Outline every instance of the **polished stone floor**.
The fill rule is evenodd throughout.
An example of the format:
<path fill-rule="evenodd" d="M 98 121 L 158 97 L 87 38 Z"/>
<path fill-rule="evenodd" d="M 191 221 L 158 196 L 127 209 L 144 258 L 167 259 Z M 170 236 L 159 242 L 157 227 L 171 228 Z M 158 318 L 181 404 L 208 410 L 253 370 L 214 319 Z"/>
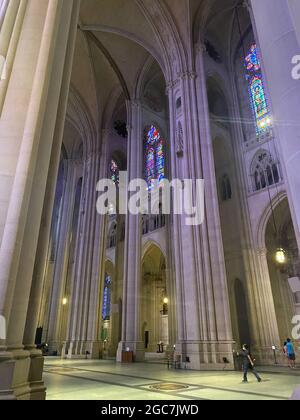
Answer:
<path fill-rule="evenodd" d="M 158 364 L 144 363 L 121 365 L 111 361 L 90 361 L 82 360 L 62 361 L 56 358 L 47 358 L 45 362 L 45 373 L 44 377 L 47 388 L 47 400 L 146 400 L 151 401 L 168 400 L 286 400 L 290 398 L 294 390 L 300 383 L 300 374 L 290 373 L 288 369 L 273 370 L 262 374 L 263 381 L 260 385 L 250 374 L 248 384 L 242 384 L 242 375 L 238 372 L 202 372 L 182 370 L 168 370 L 166 366 Z"/>

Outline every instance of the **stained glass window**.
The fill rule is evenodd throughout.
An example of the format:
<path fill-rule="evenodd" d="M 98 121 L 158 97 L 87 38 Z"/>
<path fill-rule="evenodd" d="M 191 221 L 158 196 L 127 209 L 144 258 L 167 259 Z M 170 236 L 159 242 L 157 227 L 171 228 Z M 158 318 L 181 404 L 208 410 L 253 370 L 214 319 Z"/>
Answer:
<path fill-rule="evenodd" d="M 152 125 L 149 131 L 147 132 L 145 142 L 145 176 L 149 189 L 152 189 L 156 180 L 160 182 L 165 179 L 165 160 L 164 141 L 161 136 L 159 131 L 156 127 Z"/>
<path fill-rule="evenodd" d="M 117 185 L 119 182 L 119 169 L 118 165 L 115 160 L 112 159 L 110 163 L 110 173 L 112 181 Z"/>
<path fill-rule="evenodd" d="M 106 274 L 105 276 L 105 280 L 103 296 L 102 315 L 102 319 L 104 320 L 108 320 L 110 319 L 111 299 L 111 278 L 110 276 Z"/>
<path fill-rule="evenodd" d="M 256 132 L 258 136 L 264 133 L 269 130 L 272 124 L 271 122 L 271 118 L 267 100 L 264 87 L 261 64 L 258 56 L 257 45 L 252 43 L 249 53 L 245 59 L 245 61 L 247 72 L 247 78 L 249 86 L 250 101 L 256 124 Z"/>

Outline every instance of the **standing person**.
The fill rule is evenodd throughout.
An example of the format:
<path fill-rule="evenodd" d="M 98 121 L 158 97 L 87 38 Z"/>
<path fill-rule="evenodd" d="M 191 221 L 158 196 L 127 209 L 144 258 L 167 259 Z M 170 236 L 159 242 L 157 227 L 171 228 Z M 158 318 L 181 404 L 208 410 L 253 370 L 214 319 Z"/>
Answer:
<path fill-rule="evenodd" d="M 291 341 L 291 339 L 287 339 L 287 344 L 286 346 L 287 350 L 287 354 L 289 362 L 289 366 L 291 369 L 295 369 L 296 367 L 296 362 L 295 364 L 296 358 L 294 347 Z"/>
<path fill-rule="evenodd" d="M 248 345 L 243 345 L 243 346 L 241 354 L 243 359 L 243 367 L 244 377 L 243 382 L 246 383 L 248 382 L 248 373 L 250 369 L 254 375 L 259 383 L 262 381 L 260 377 L 255 368 L 254 363 L 255 360 L 252 357 L 250 353 Z"/>
<path fill-rule="evenodd" d="M 287 341 L 285 341 L 282 349 L 283 354 L 287 361 L 289 362 L 287 348 Z"/>

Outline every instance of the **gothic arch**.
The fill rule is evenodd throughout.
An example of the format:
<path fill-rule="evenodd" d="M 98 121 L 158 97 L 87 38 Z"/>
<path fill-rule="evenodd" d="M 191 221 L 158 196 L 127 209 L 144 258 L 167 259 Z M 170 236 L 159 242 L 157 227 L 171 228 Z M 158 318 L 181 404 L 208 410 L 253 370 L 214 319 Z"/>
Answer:
<path fill-rule="evenodd" d="M 158 248 L 167 263 L 167 261 L 166 252 L 162 249 L 161 245 L 156 241 L 152 239 L 151 240 L 147 240 L 142 249 L 142 255 L 141 260 L 143 261 L 151 249 L 156 248 Z"/>
<path fill-rule="evenodd" d="M 177 29 L 173 19 L 170 14 L 165 4 L 156 0 L 135 0 L 138 5 L 147 19 L 151 27 L 156 35 L 162 50 L 166 69 L 164 73 L 167 80 L 170 81 L 176 80 L 179 74 L 183 73 L 187 68 L 187 57 Z"/>
<path fill-rule="evenodd" d="M 83 143 L 83 156 L 88 156 L 97 146 L 97 131 L 91 115 L 85 102 L 78 92 L 75 87 L 71 85 L 69 94 L 69 98 L 67 114 L 66 119 L 77 131 L 82 139 Z"/>
<path fill-rule="evenodd" d="M 203 41 L 204 35 L 205 30 L 206 32 L 206 26 L 208 21 L 209 15 L 214 4 L 215 0 L 214 0 L 207 1 L 201 1 L 201 3 L 196 13 L 195 14 L 193 25 L 193 34 L 194 42 L 196 43 L 200 43 L 200 45 Z"/>
<path fill-rule="evenodd" d="M 104 129 L 108 129 L 112 126 L 113 120 L 112 120 L 114 113 L 119 101 L 122 97 L 123 96 L 123 92 L 121 86 L 117 85 L 114 89 L 110 96 L 109 100 L 106 105 L 103 113 L 102 126 Z M 125 97 L 124 100 L 125 102 Z"/>
<path fill-rule="evenodd" d="M 212 92 L 219 96 L 219 98 L 224 106 L 224 116 L 225 118 L 229 118 L 230 112 L 227 98 L 229 98 L 230 97 L 225 86 L 226 86 L 226 84 L 221 75 L 215 72 L 213 73 L 208 72 L 206 76 L 207 94 L 208 96 L 209 106 L 211 106 L 210 99 L 210 93 Z"/>
<path fill-rule="evenodd" d="M 256 237 L 257 239 L 258 246 L 261 250 L 266 248 L 266 231 L 268 223 L 272 215 L 272 213 L 277 206 L 281 204 L 286 198 L 287 200 L 287 194 L 285 191 L 281 191 L 272 199 L 271 203 L 267 205 L 260 218 L 259 224 L 258 225 Z"/>
<path fill-rule="evenodd" d="M 157 61 L 165 74 L 166 71 L 164 66 L 164 62 L 158 51 L 157 51 L 144 40 L 140 38 L 135 34 L 126 30 L 115 27 L 99 25 L 100 24 L 90 25 L 85 25 L 81 24 L 80 27 L 82 31 L 91 31 L 108 33 L 118 35 L 127 39 L 139 45 L 148 51 L 153 58 Z"/>

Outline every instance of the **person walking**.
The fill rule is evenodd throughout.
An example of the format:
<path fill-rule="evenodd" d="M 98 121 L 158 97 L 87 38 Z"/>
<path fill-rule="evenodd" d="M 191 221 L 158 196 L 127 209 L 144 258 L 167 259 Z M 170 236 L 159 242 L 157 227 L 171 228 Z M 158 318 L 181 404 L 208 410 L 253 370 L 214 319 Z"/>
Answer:
<path fill-rule="evenodd" d="M 249 370 L 251 371 L 256 378 L 259 383 L 263 381 L 262 380 L 257 372 L 254 364 L 255 360 L 252 357 L 249 350 L 249 346 L 245 344 L 243 346 L 241 354 L 243 359 L 243 372 L 244 374 L 243 383 L 248 383 L 248 374 Z"/>
<path fill-rule="evenodd" d="M 291 341 L 292 340 L 288 338 L 287 341 L 286 350 L 287 348 L 287 355 L 289 363 L 289 367 L 292 369 L 295 369 L 296 367 L 296 357 L 294 347 Z"/>
<path fill-rule="evenodd" d="M 287 341 L 285 341 L 283 345 L 282 352 L 285 359 L 287 360 L 288 364 L 289 364 L 288 354 L 287 349 Z"/>

